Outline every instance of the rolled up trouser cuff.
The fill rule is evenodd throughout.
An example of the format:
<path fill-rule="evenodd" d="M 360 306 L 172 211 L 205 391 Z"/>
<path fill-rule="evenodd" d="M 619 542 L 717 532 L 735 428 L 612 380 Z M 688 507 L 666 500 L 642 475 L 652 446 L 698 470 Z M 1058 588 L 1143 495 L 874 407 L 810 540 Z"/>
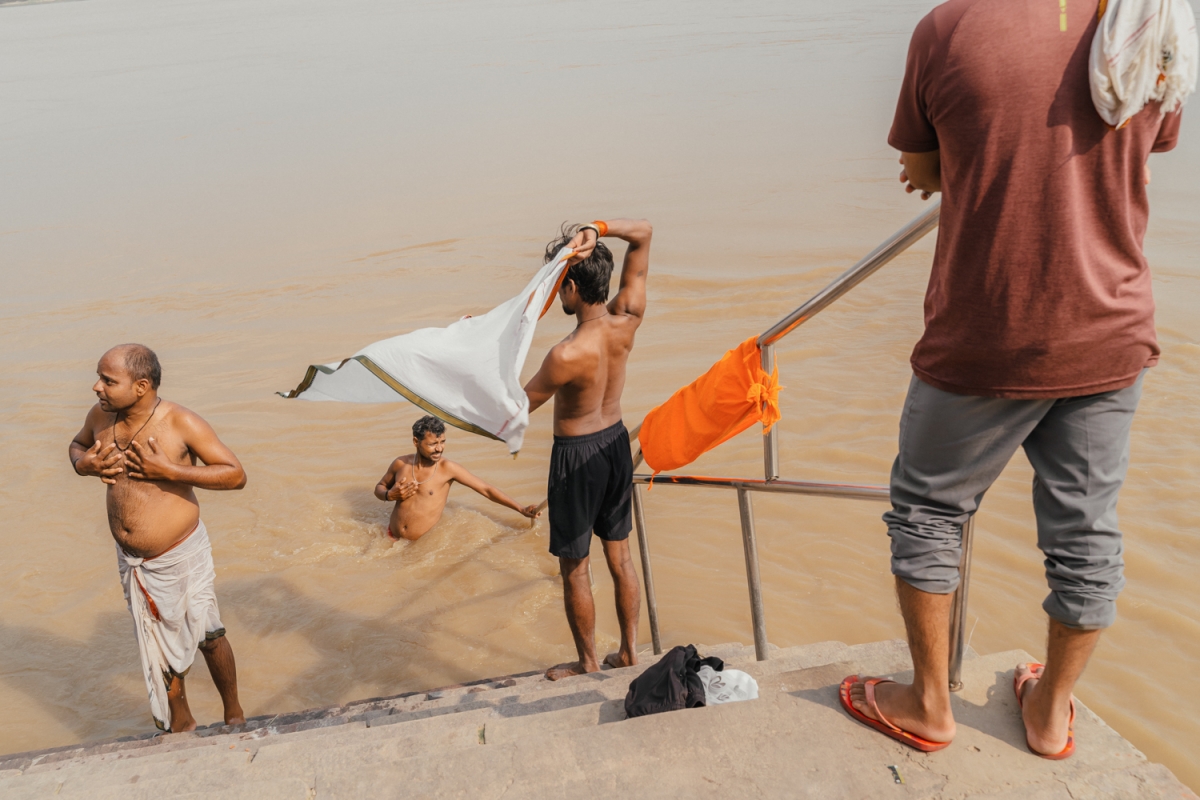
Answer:
<path fill-rule="evenodd" d="M 891 512 L 884 517 L 889 524 L 888 534 L 891 539 L 891 571 L 895 576 L 919 591 L 935 594 L 950 594 L 956 590 L 960 581 L 961 535 L 959 531 L 935 532 L 939 526 L 914 530 L 896 524 Z"/>
<path fill-rule="evenodd" d="M 1057 591 L 1051 591 L 1042 604 L 1044 611 L 1053 619 L 1070 628 L 1082 630 L 1097 630 L 1109 627 L 1116 621 L 1116 596 L 1124 585 L 1124 578 L 1117 585 L 1100 593 L 1084 593 Z"/>
<path fill-rule="evenodd" d="M 917 590 L 930 594 L 945 595 L 955 593 L 959 582 L 957 576 L 953 582 L 945 580 L 923 580 L 907 576 L 897 571 L 893 564 L 893 573 L 896 577 Z"/>

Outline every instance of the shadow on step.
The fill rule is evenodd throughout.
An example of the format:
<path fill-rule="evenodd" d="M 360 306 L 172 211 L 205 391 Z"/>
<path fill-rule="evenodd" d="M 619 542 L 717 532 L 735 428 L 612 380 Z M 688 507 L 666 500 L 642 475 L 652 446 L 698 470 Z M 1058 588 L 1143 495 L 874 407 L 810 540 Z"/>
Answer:
<path fill-rule="evenodd" d="M 372 616 L 343 610 L 274 576 L 234 581 L 222 590 L 224 605 L 237 609 L 237 624 L 229 630 L 235 649 L 238 626 L 260 638 L 289 633 L 302 635 L 317 656 L 301 673 L 290 676 L 268 696 L 249 699 L 255 713 L 332 706 L 350 697 L 389 696 L 433 686 L 467 682 L 478 678 L 477 668 L 467 668 L 439 654 L 434 637 L 439 635 L 441 618 L 476 607 L 483 611 L 509 595 L 523 593 L 527 587 L 518 581 L 502 589 L 471 595 L 453 603 L 429 607 L 422 594 L 404 602 L 381 607 Z M 462 637 L 474 650 L 487 653 L 487 660 L 504 664 L 528 662 L 528 657 L 514 644 L 510 647 L 476 637 Z M 447 580 L 466 563 L 453 566 L 439 580 Z"/>
<path fill-rule="evenodd" d="M 110 738 L 127 732 L 132 719 L 144 719 L 148 732 L 155 731 L 150 716 L 129 614 L 123 609 L 99 614 L 87 640 L 79 640 L 59 635 L 38 627 L 0 622 L 0 675 L 6 684 L 24 694 L 71 733 L 76 740 Z"/>

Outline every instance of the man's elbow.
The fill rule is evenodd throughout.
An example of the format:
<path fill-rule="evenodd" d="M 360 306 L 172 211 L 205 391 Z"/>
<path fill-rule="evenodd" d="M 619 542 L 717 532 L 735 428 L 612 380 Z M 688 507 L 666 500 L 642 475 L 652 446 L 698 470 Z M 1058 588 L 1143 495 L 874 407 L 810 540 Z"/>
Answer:
<path fill-rule="evenodd" d="M 247 483 L 247 476 L 244 469 L 238 468 L 237 472 L 231 476 L 231 483 L 228 488 L 231 490 L 239 490 L 244 488 Z"/>
<path fill-rule="evenodd" d="M 635 224 L 634 237 L 635 241 L 641 244 L 645 244 L 649 243 L 652 237 L 653 229 L 651 223 L 646 219 L 641 219 Z"/>

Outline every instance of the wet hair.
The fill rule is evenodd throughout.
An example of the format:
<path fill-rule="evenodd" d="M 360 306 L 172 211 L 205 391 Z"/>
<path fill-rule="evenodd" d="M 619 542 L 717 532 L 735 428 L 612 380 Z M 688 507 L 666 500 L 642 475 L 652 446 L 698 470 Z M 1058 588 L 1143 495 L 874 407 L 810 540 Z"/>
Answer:
<path fill-rule="evenodd" d="M 419 441 L 424 439 L 427 433 L 432 433 L 436 436 L 442 436 L 445 432 L 445 425 L 442 420 L 430 415 L 426 415 L 415 422 L 412 427 L 413 437 Z"/>
<path fill-rule="evenodd" d="M 158 390 L 162 376 L 162 369 L 158 358 L 154 351 L 144 345 L 133 343 L 119 345 L 113 349 L 122 351 L 124 364 L 131 377 L 132 381 L 148 380 L 152 389 Z"/>
<path fill-rule="evenodd" d="M 598 241 L 589 258 L 569 266 L 565 279 L 573 281 L 582 301 L 590 305 L 607 302 L 614 262 L 611 251 L 603 242 Z M 548 243 L 545 252 L 544 263 L 549 263 L 559 251 L 571 241 L 581 228 L 577 223 L 573 225 L 564 223 L 557 238 Z"/>

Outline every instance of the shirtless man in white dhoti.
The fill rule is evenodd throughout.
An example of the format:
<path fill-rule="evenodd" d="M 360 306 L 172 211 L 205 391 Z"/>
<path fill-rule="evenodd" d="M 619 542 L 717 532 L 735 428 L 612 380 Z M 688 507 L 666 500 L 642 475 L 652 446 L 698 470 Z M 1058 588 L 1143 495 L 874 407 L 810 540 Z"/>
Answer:
<path fill-rule="evenodd" d="M 186 699 L 184 677 L 200 649 L 223 702 L 226 725 L 246 722 L 238 697 L 234 656 L 221 623 L 213 587 L 214 575 L 210 544 L 193 488 L 216 490 L 241 489 L 247 478 L 237 458 L 198 414 L 157 396 L 162 371 L 155 353 L 142 345 L 126 344 L 112 348 L 100 359 L 94 391 L 98 398 L 68 450 L 77 475 L 99 477 L 107 486 L 107 513 L 127 603 L 133 617 L 152 714 L 159 729 L 175 732 L 194 730 L 197 726 Z"/>

